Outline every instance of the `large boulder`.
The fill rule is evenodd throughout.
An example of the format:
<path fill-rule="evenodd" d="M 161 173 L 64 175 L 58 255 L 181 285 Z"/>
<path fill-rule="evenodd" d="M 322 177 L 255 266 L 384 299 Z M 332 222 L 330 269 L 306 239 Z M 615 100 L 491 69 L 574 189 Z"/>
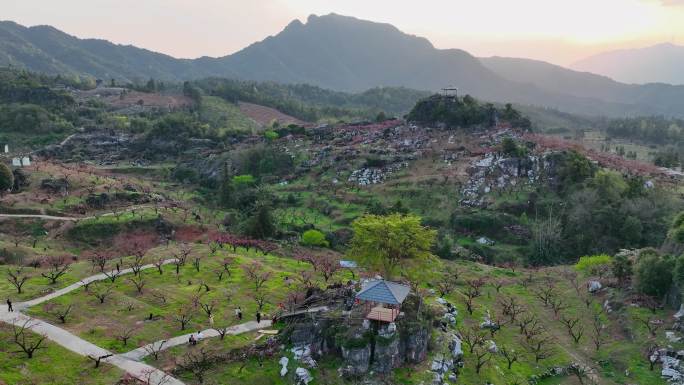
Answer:
<path fill-rule="evenodd" d="M 288 358 L 283 356 L 280 360 L 279 363 L 281 365 L 280 376 L 283 377 L 288 373 L 287 364 L 288 366 L 289 360 Z"/>
<path fill-rule="evenodd" d="M 602 284 L 598 281 L 589 281 L 587 284 L 587 289 L 589 293 L 595 293 L 601 290 L 602 288 Z"/>
<path fill-rule="evenodd" d="M 458 362 L 462 361 L 464 353 L 462 347 L 462 342 L 458 335 L 453 335 L 451 340 L 449 344 L 449 349 L 454 360 L 454 361 Z"/>
<path fill-rule="evenodd" d="M 306 368 L 298 367 L 295 371 L 295 384 L 298 385 L 307 385 L 313 380 L 313 376 L 311 374 Z"/>

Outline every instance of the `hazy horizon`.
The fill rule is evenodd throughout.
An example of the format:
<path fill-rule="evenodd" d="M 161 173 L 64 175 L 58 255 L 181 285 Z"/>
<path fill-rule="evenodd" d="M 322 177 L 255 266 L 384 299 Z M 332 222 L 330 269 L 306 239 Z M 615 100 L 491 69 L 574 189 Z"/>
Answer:
<path fill-rule="evenodd" d="M 516 2 L 492 0 L 478 2 L 427 0 L 420 3 L 379 0 L 369 4 L 360 0 L 297 0 L 255 0 L 248 3 L 229 3 L 218 0 L 150 0 L 134 2 L 130 0 L 102 0 L 98 1 L 72 0 L 49 2 L 38 0 L 3 5 L 3 19 L 29 26 L 50 25 L 80 38 L 101 38 L 120 44 L 129 44 L 181 58 L 228 55 L 279 32 L 295 18 L 304 22 L 310 14 L 322 15 L 332 13 L 378 22 L 390 23 L 404 32 L 428 38 L 438 48 L 461 48 L 477 56 L 504 56 L 532 58 L 566 66 L 593 54 L 609 50 L 641 47 L 668 42 L 684 44 L 684 0 L 590 0 L 558 1 L 522 0 Z"/>

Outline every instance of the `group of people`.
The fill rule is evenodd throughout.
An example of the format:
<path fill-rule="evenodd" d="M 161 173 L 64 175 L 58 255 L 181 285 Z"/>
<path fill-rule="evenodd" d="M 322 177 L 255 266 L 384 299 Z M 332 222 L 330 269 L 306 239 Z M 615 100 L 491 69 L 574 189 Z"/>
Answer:
<path fill-rule="evenodd" d="M 204 338 L 203 332 L 198 330 L 196 334 L 194 333 L 190 335 L 188 342 L 191 345 L 197 345 L 197 342 L 202 339 Z"/>

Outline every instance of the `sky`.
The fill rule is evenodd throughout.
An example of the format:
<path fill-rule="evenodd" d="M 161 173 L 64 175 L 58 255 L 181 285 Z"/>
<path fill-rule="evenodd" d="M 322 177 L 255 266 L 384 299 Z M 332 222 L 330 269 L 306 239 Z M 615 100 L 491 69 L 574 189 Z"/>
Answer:
<path fill-rule="evenodd" d="M 355 0 L 6 0 L 0 0 L 0 19 L 14 21 L 27 26 L 47 24 L 81 38 L 103 38 L 119 44 L 130 44 L 177 57 L 224 56 L 277 33 L 295 18 L 305 21 L 308 15 L 336 13 L 374 21 L 390 23 L 407 33 L 427 37 L 437 48 L 462 48 L 477 56 L 502 56 L 525 57 L 566 65 L 593 54 L 612 49 L 641 47 L 666 42 L 684 45 L 684 0 Z"/>

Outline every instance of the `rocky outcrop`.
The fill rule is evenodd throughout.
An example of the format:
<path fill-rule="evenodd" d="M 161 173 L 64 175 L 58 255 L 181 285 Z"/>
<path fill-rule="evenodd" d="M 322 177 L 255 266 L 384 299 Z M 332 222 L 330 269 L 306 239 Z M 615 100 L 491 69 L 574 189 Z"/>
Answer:
<path fill-rule="evenodd" d="M 413 364 L 422 362 L 427 358 L 428 346 L 430 335 L 428 328 L 421 328 L 411 333 L 406 333 L 402 338 L 403 343 L 401 349 L 403 351 L 403 355 L 407 363 Z"/>
<path fill-rule="evenodd" d="M 483 158 L 472 162 L 468 171 L 470 177 L 461 192 L 463 197 L 461 201 L 462 206 L 483 207 L 487 205 L 486 195 L 494 191 L 507 189 L 524 184 L 530 184 L 537 183 L 543 176 L 549 184 L 553 183 L 556 172 L 557 164 L 552 154 L 540 155 L 529 155 L 522 157 L 505 157 L 491 152 Z"/>
<path fill-rule="evenodd" d="M 292 350 L 295 354 L 295 360 L 310 367 L 315 367 L 315 360 L 325 354 L 339 356 L 344 361 L 339 371 L 342 376 L 349 378 L 359 378 L 371 373 L 388 373 L 406 363 L 415 364 L 424 361 L 427 357 L 430 337 L 431 323 L 421 311 L 416 313 L 415 309 L 421 309 L 413 295 L 409 296 L 402 307 L 403 312 L 397 319 L 396 323 L 374 323 L 366 320 L 362 323 L 350 325 L 348 321 L 336 320 L 334 316 L 339 316 L 340 309 L 330 311 L 326 316 L 315 320 L 306 319 L 294 324 L 289 332 L 288 342 L 294 346 Z"/>
<path fill-rule="evenodd" d="M 371 342 L 367 332 L 362 328 L 351 332 L 346 335 L 350 336 L 342 342 L 341 350 L 344 361 L 344 365 L 340 373 L 347 377 L 356 377 L 368 373 L 372 357 Z"/>
<path fill-rule="evenodd" d="M 373 361 L 371 368 L 374 372 L 383 373 L 388 373 L 392 370 L 399 367 L 404 363 L 406 351 L 402 352 L 399 335 L 397 331 L 394 323 L 381 325 L 375 338 Z"/>

